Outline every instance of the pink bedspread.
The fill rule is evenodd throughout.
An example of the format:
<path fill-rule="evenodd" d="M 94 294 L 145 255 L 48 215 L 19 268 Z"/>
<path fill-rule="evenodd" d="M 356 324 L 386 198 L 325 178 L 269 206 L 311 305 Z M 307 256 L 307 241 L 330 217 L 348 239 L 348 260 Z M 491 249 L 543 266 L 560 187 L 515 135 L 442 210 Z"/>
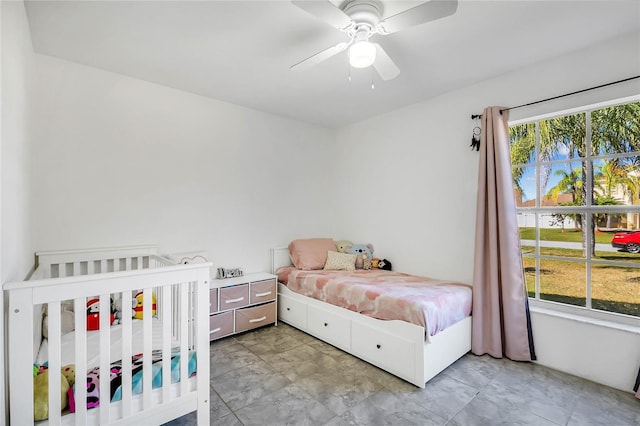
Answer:
<path fill-rule="evenodd" d="M 307 271 L 299 270 L 292 267 L 285 267 L 278 270 L 279 281 L 286 284 L 288 288 L 297 293 L 333 304 L 374 318 L 388 320 L 402 320 L 425 327 L 429 335 L 432 336 L 470 315 L 472 303 L 472 287 L 466 284 L 382 270 L 357 270 L 353 272 L 323 270 Z"/>

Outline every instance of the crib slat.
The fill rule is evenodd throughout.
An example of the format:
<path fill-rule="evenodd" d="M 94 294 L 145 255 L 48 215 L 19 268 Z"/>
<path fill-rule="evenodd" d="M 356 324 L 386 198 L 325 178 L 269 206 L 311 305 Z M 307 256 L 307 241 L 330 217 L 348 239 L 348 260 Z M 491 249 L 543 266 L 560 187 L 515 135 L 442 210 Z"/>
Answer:
<path fill-rule="evenodd" d="M 110 421 L 110 320 L 110 299 L 109 294 L 101 294 L 99 298 L 100 302 L 99 334 L 100 340 L 100 381 L 99 385 L 100 399 L 99 411 L 101 424 L 108 424 Z"/>
<path fill-rule="evenodd" d="M 179 308 L 179 312 L 181 313 L 180 326 L 180 390 L 180 396 L 188 394 L 188 387 L 189 383 L 188 378 L 188 343 L 189 337 L 188 326 L 192 314 L 188 308 L 189 296 L 188 292 L 189 288 L 189 282 L 184 282 L 179 284 L 180 289 Z"/>
<path fill-rule="evenodd" d="M 162 352 L 163 356 L 162 367 L 162 402 L 165 403 L 170 400 L 171 378 L 171 329 L 172 323 L 171 318 L 172 286 L 163 287 L 161 302 L 162 306 L 159 306 L 160 310 L 162 325 Z"/>
<path fill-rule="evenodd" d="M 73 262 L 72 267 L 73 267 L 72 276 L 77 276 L 81 275 L 81 266 L 79 261 L 77 262 Z"/>
<path fill-rule="evenodd" d="M 143 357 L 143 406 L 145 410 L 151 408 L 152 382 L 152 328 L 152 290 L 146 287 L 143 291 L 143 328 L 144 332 Z"/>
<path fill-rule="evenodd" d="M 59 425 L 61 416 L 61 402 L 60 398 L 61 392 L 61 380 L 60 376 L 61 366 L 61 340 L 61 327 L 60 302 L 56 301 L 48 303 L 48 345 L 49 351 L 48 356 L 49 378 L 48 385 L 49 423 L 52 425 Z"/>
<path fill-rule="evenodd" d="M 121 295 L 123 302 L 123 310 L 124 314 L 122 318 L 122 368 L 122 400 L 123 418 L 128 417 L 131 413 L 132 385 L 132 326 L 132 318 L 129 314 L 129 308 L 132 297 L 131 291 L 123 291 Z"/>
<path fill-rule="evenodd" d="M 86 374 L 87 370 L 87 360 L 86 317 L 86 298 L 74 298 L 75 334 L 75 387 L 74 391 L 75 403 L 75 420 L 77 426 L 84 425 L 87 423 L 87 409 L 86 405 L 87 393 L 87 378 Z"/>

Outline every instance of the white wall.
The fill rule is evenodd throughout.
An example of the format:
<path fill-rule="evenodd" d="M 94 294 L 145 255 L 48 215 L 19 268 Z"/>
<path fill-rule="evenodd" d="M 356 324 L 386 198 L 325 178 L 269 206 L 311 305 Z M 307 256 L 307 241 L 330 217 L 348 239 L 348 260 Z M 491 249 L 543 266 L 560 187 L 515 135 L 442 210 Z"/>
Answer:
<path fill-rule="evenodd" d="M 640 34 L 635 33 L 532 67 L 512 73 L 340 129 L 337 138 L 340 151 L 338 171 L 340 181 L 350 183 L 339 192 L 338 205 L 346 217 L 338 231 L 340 237 L 362 243 L 371 242 L 375 247 L 375 256 L 389 258 L 397 270 L 472 283 L 478 160 L 478 154 L 469 150 L 473 123 L 469 115 L 479 113 L 488 105 L 514 106 L 640 74 Z M 605 338 L 608 351 L 602 351 L 602 341 L 592 337 L 609 335 L 602 328 L 586 324 L 577 325 L 558 318 L 533 314 L 538 360 L 542 364 L 621 389 L 630 390 L 640 362 L 640 338 L 636 333 L 610 331 L 613 338 Z M 635 81 L 510 112 L 510 119 L 519 119 L 640 93 L 640 81 Z M 625 352 L 624 361 L 618 355 Z"/>
<path fill-rule="evenodd" d="M 30 198 L 28 182 L 29 165 L 30 103 L 32 89 L 33 53 L 25 10 L 22 2 L 9 2 L 3 1 L 0 5 L 1 49 L 0 130 L 0 264 L 0 282 L 20 280 L 25 278 L 33 262 L 33 250 L 30 245 L 28 215 Z M 0 386 L 0 424 L 5 424 L 6 407 L 4 386 Z M 0 384 L 5 382 L 4 371 L 5 355 L 4 351 L 0 351 Z M 0 340 L 4 342 L 4 329 L 5 313 L 0 318 Z M 4 307 L 6 303 L 0 290 L 0 306 Z"/>
<path fill-rule="evenodd" d="M 332 235 L 333 209 L 325 202 L 331 188 L 333 131 L 187 93 L 139 80 L 36 54 L 38 103 L 35 110 L 34 147 L 32 155 L 33 227 L 32 245 L 39 250 L 148 243 L 157 243 L 166 251 L 177 252 L 205 249 L 216 266 L 244 268 L 246 272 L 269 270 L 269 247 L 286 245 L 292 238 Z"/>

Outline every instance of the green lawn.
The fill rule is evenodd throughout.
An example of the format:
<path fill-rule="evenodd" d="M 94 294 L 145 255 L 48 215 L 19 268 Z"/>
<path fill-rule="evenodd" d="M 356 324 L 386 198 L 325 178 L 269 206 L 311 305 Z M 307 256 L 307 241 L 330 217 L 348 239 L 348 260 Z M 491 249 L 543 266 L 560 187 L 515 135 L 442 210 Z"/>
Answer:
<path fill-rule="evenodd" d="M 591 273 L 592 301 L 592 307 L 596 309 L 626 314 L 640 317 L 640 268 L 632 267 L 592 264 Z M 586 269 L 584 263 L 559 260 L 540 259 L 540 287 L 541 299 L 585 307 L 586 303 Z M 632 254 L 624 252 L 616 252 L 596 251 L 595 259 L 626 262 L 640 264 L 640 254 Z M 535 258 L 523 257 L 523 263 L 528 293 L 532 298 L 535 294 Z M 540 247 L 541 255 L 545 255 L 575 258 L 582 258 L 582 250 Z M 523 246 L 523 254 L 535 252 L 533 247 Z"/>
<path fill-rule="evenodd" d="M 541 240 L 553 241 L 576 242 L 582 242 L 582 231 L 574 229 L 565 229 L 564 232 L 559 228 L 540 228 L 540 236 Z M 614 233 L 604 232 L 596 232 L 595 237 L 596 243 L 610 244 L 611 240 L 613 237 Z M 520 237 L 524 240 L 535 240 L 535 228 L 531 227 L 521 227 L 520 230 Z"/>

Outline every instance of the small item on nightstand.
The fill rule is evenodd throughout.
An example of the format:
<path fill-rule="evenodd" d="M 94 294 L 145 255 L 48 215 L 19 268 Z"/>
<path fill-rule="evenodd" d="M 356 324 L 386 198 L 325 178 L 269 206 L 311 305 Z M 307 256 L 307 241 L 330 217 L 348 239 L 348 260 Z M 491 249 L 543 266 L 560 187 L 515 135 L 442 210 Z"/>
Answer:
<path fill-rule="evenodd" d="M 222 279 L 243 276 L 243 272 L 241 268 L 228 269 L 226 268 L 217 268 L 217 279 Z"/>

